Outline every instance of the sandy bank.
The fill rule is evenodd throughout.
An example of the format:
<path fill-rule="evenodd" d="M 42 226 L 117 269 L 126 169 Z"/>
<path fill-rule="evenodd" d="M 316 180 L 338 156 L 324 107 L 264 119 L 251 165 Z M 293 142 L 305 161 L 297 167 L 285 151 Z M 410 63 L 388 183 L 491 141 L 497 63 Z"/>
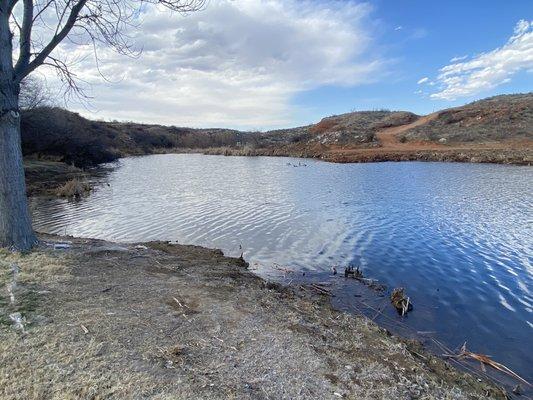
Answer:
<path fill-rule="evenodd" d="M 92 398 L 211 399 L 229 398 L 250 399 L 399 399 L 403 398 L 450 399 L 501 398 L 499 390 L 453 368 L 392 336 L 366 319 L 334 311 L 325 297 L 294 289 L 268 284 L 248 271 L 240 260 L 224 257 L 220 251 L 190 246 L 174 246 L 156 242 L 145 246 L 123 245 L 88 239 L 73 239 L 70 249 L 53 249 L 53 243 L 66 238 L 40 236 L 43 242 L 33 253 L 22 256 L 0 251 L 0 399 Z M 14 329 L 8 315 L 19 311 L 25 318 L 25 335 Z M 17 283 L 12 304 L 7 289 L 15 273 Z"/>

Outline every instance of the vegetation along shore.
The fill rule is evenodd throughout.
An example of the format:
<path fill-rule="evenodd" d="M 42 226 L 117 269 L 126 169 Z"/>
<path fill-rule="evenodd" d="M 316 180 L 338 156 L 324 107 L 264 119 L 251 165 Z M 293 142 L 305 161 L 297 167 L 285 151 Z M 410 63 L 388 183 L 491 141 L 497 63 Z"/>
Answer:
<path fill-rule="evenodd" d="M 26 180 L 29 194 L 56 194 L 57 190 L 71 180 L 90 181 L 98 165 L 128 156 L 161 153 L 187 153 L 192 152 L 217 155 L 252 156 L 284 156 L 320 159 L 331 162 L 426 161 L 467 162 L 529 165 L 533 164 L 533 93 L 498 96 L 421 117 L 408 112 L 374 111 L 356 112 L 325 118 L 315 125 L 267 132 L 247 132 L 225 129 L 197 129 L 119 122 L 91 121 L 75 113 L 60 108 L 40 107 L 22 113 L 22 144 L 25 161 Z"/>
<path fill-rule="evenodd" d="M 367 319 L 333 310 L 326 296 L 307 288 L 290 288 L 268 283 L 250 272 L 242 260 L 225 257 L 221 251 L 159 242 L 140 244 L 118 244 L 95 240 L 41 235 L 39 246 L 26 256 L 6 251 L 0 253 L 0 286 L 10 288 L 0 296 L 0 396 L 4 399 L 35 398 L 240 398 L 308 398 L 387 399 L 410 398 L 469 399 L 505 398 L 500 389 L 453 368 L 442 360 L 425 353 L 417 344 L 394 337 Z"/>
<path fill-rule="evenodd" d="M 424 117 L 402 111 L 372 111 L 354 112 L 325 118 L 315 125 L 263 132 L 248 132 L 226 129 L 199 129 L 120 122 L 90 121 L 77 114 L 58 108 L 42 107 L 25 111 L 22 116 L 22 144 L 25 157 L 58 161 L 82 168 L 90 167 L 126 156 L 170 152 L 201 152 L 206 154 L 288 156 L 320 158 L 331 162 L 358 162 L 415 160 L 507 163 L 529 165 L 533 160 L 533 93 L 513 95 L 504 95 L 482 100 L 460 107 L 439 111 Z"/>

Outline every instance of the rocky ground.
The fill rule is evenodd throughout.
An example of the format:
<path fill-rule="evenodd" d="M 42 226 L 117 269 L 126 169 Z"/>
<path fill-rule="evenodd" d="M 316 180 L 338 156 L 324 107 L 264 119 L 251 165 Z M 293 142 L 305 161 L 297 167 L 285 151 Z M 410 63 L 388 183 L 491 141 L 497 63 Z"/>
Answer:
<path fill-rule="evenodd" d="M 27 256 L 0 251 L 0 398 L 5 399 L 182 399 L 214 399 L 227 398 L 250 399 L 463 399 L 504 398 L 501 390 L 452 368 L 441 360 L 426 354 L 417 347 L 392 336 L 366 319 L 334 311 L 326 297 L 305 289 L 285 288 L 265 282 L 248 271 L 243 261 L 224 257 L 221 251 L 162 243 L 118 244 L 94 240 L 41 236 L 40 246 Z M 60 245 L 68 240 L 69 246 Z"/>

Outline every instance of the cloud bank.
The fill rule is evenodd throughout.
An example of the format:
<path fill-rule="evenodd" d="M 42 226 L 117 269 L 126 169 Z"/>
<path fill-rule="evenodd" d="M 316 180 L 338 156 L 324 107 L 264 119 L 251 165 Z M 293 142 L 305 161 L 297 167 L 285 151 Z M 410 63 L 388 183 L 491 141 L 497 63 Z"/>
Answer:
<path fill-rule="evenodd" d="M 462 62 L 455 62 L 440 69 L 439 74 L 435 80 L 431 82 L 439 90 L 429 96 L 434 99 L 454 100 L 475 95 L 493 89 L 502 84 L 509 82 L 516 73 L 523 71 L 530 71 L 533 67 L 533 21 L 520 20 L 517 24 L 512 35 L 505 45 L 492 51 L 480 54 Z M 461 61 L 463 57 L 452 59 L 452 61 Z"/>
<path fill-rule="evenodd" d="M 168 124 L 195 126 L 228 126 L 246 128 L 263 128 L 293 124 L 296 111 L 291 105 L 291 98 L 299 92 L 325 85 L 356 85 L 372 81 L 383 66 L 383 61 L 370 55 L 370 46 L 373 42 L 369 19 L 371 8 L 368 4 L 351 1 L 331 1 L 321 2 L 294 0 L 213 0 L 204 11 L 183 17 L 171 14 L 157 7 L 143 9 L 141 29 L 130 33 L 136 47 L 144 49 L 140 58 L 133 59 L 118 55 L 105 48 L 99 49 L 99 71 L 91 58 L 92 47 L 66 44 L 58 50 L 72 59 L 80 60 L 75 68 L 80 78 L 90 86 L 91 105 L 96 111 L 92 116 Z M 104 81 L 99 72 L 103 74 L 111 83 Z"/>

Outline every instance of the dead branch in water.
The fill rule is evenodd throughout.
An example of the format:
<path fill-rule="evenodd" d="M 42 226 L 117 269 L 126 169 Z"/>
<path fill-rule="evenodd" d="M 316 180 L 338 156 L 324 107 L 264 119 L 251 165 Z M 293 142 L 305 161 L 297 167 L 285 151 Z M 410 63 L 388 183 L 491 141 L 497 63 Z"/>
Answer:
<path fill-rule="evenodd" d="M 318 285 L 319 284 L 310 284 L 309 287 L 317 291 L 321 294 L 325 295 L 332 296 L 332 292 L 330 290 Z"/>
<path fill-rule="evenodd" d="M 410 303 L 410 298 L 405 296 L 403 288 L 397 288 L 392 291 L 391 297 L 391 302 L 401 315 L 403 316 L 409 311 L 411 311 L 413 307 L 411 301 Z"/>
<path fill-rule="evenodd" d="M 490 356 L 474 353 L 467 350 L 465 342 L 461 348 L 461 350 L 458 355 L 448 354 L 443 354 L 443 356 L 448 358 L 459 359 L 470 358 L 479 361 L 481 365 L 483 371 L 485 371 L 485 364 L 508 375 L 530 386 L 532 385 L 523 378 L 511 370 L 507 367 L 491 359 Z"/>
<path fill-rule="evenodd" d="M 275 262 L 272 266 L 273 269 L 283 272 L 286 274 L 294 273 L 294 269 L 293 271 L 292 269 L 283 267 L 276 263 Z"/>

